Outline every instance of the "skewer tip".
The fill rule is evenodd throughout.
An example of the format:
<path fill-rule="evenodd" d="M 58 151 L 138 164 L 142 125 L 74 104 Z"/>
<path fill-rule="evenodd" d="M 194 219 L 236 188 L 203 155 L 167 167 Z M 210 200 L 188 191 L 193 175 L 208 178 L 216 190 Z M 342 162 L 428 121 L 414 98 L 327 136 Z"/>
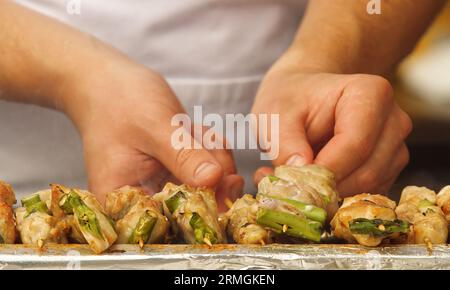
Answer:
<path fill-rule="evenodd" d="M 282 229 L 283 233 L 286 233 L 288 229 L 288 225 L 284 224 Z"/>
<path fill-rule="evenodd" d="M 142 250 L 144 246 L 144 242 L 141 238 L 139 241 L 139 246 Z"/>
<path fill-rule="evenodd" d="M 265 246 L 266 244 L 264 240 L 262 239 L 259 241 L 262 246 Z"/>
<path fill-rule="evenodd" d="M 206 237 L 202 240 L 206 243 L 204 244 L 209 245 L 207 246 L 212 247 L 213 246 L 210 240 Z"/>
<path fill-rule="evenodd" d="M 430 254 L 433 252 L 433 245 L 429 239 L 427 238 L 425 238 L 424 241 L 426 245 L 427 249 Z"/>
<path fill-rule="evenodd" d="M 42 249 L 44 245 L 44 241 L 41 239 L 39 239 L 37 243 L 39 249 Z"/>
<path fill-rule="evenodd" d="M 224 202 L 226 206 L 230 209 L 232 208 L 233 204 L 233 203 L 229 198 L 225 198 Z"/>

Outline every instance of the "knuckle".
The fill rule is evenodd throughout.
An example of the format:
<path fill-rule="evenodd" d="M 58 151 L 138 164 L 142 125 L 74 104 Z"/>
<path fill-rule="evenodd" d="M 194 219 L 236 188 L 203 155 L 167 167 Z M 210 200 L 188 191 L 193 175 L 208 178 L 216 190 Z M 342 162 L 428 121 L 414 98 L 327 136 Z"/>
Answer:
<path fill-rule="evenodd" d="M 410 158 L 409 150 L 408 150 L 406 146 L 404 146 L 402 150 L 400 152 L 398 157 L 400 170 L 401 170 L 407 166 L 409 162 Z"/>
<path fill-rule="evenodd" d="M 360 190 L 370 190 L 376 187 L 379 182 L 380 178 L 380 177 L 379 173 L 374 171 L 375 170 L 365 170 L 364 172 L 360 173 L 357 177 L 357 185 Z"/>
<path fill-rule="evenodd" d="M 401 111 L 400 116 L 400 125 L 402 132 L 402 137 L 405 139 L 410 135 L 413 129 L 413 124 L 412 120 L 409 116 L 408 114 L 403 111 Z"/>
<path fill-rule="evenodd" d="M 353 84 L 360 88 L 359 92 L 366 92 L 369 87 L 371 91 L 375 91 L 375 94 L 369 94 L 378 100 L 377 101 L 384 105 L 388 105 L 392 103 L 394 99 L 393 96 L 393 88 L 390 82 L 386 79 L 380 76 L 374 75 L 370 75 L 360 74 L 354 76 L 353 80 Z"/>
<path fill-rule="evenodd" d="M 188 167 L 195 155 L 195 151 L 191 149 L 182 149 L 177 152 L 175 160 L 176 164 L 176 170 L 180 172 L 183 172 Z"/>
<path fill-rule="evenodd" d="M 368 157 L 372 151 L 372 146 L 373 148 L 372 142 L 370 142 L 369 138 L 359 138 L 361 139 L 356 139 L 349 141 L 349 143 L 348 150 L 357 156 L 358 156 L 361 161 L 365 160 Z"/>

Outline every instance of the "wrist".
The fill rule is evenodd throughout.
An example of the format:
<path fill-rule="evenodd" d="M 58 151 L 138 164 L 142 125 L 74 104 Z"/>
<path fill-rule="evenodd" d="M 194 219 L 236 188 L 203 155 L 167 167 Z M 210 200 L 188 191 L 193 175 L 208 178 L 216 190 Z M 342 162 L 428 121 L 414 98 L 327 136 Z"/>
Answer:
<path fill-rule="evenodd" d="M 351 73 L 352 69 L 348 68 L 347 65 L 338 60 L 338 61 L 333 60 L 328 57 L 322 57 L 316 53 L 311 53 L 307 52 L 302 48 L 291 47 L 279 58 L 269 71 L 269 74 L 282 72 L 293 73 L 302 73 L 306 74 L 315 73 L 327 73 L 342 74 Z"/>

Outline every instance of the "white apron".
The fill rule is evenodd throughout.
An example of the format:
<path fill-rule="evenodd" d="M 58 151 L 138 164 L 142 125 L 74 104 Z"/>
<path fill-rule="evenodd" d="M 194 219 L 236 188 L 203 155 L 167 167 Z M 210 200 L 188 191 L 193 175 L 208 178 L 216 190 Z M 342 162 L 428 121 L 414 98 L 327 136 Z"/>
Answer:
<path fill-rule="evenodd" d="M 15 0 L 22 4 L 93 35 L 117 48 L 136 61 L 157 71 L 164 75 L 189 113 L 193 113 L 193 105 L 203 105 L 203 113 L 249 113 L 260 80 L 272 63 L 287 49 L 293 38 L 302 16 L 306 0 L 95 0 L 81 0 L 81 14 L 70 14 L 75 11 L 66 7 L 70 0 Z M 12 183 L 20 194 L 29 193 L 47 187 L 50 182 L 57 182 L 82 187 L 87 186 L 83 163 L 81 142 L 73 126 L 65 116 L 58 112 L 34 106 L 0 101 L 0 178 Z M 239 173 L 246 177 L 246 192 L 254 191 L 252 180 L 253 171 L 261 164 L 259 152 L 255 150 L 235 150 L 234 154 Z"/>

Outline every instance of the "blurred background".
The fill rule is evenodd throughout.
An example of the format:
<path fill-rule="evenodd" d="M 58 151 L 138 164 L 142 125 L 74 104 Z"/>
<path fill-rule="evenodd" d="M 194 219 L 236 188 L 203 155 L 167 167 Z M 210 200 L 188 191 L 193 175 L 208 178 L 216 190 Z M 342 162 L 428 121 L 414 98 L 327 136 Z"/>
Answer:
<path fill-rule="evenodd" d="M 402 188 L 407 185 L 417 185 L 429 187 L 437 191 L 445 185 L 450 184 L 450 2 L 421 41 L 412 55 L 405 60 L 392 80 L 396 94 L 396 98 L 401 107 L 410 114 L 414 124 L 414 130 L 408 141 L 411 155 L 410 163 L 391 190 L 392 197 L 398 197 Z"/>

